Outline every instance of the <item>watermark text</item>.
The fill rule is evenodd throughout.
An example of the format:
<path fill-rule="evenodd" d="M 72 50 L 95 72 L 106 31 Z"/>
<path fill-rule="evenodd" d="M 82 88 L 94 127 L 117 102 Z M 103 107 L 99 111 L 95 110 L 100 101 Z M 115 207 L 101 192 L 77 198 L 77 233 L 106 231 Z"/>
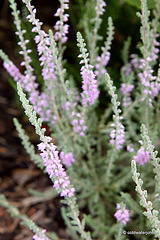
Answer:
<path fill-rule="evenodd" d="M 126 235 L 148 235 L 155 234 L 151 231 L 125 231 L 124 229 L 123 234 Z"/>

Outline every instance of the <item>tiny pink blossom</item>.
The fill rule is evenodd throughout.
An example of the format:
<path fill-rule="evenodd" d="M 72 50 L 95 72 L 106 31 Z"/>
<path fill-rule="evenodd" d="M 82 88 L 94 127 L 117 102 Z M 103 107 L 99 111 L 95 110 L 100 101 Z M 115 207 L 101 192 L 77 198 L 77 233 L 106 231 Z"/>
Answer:
<path fill-rule="evenodd" d="M 133 144 L 131 144 L 127 146 L 127 151 L 130 152 L 134 152 Z"/>
<path fill-rule="evenodd" d="M 133 158 L 139 165 L 143 165 L 147 162 L 149 161 L 149 154 L 151 154 L 142 147 L 138 150 L 136 157 L 135 155 Z"/>
<path fill-rule="evenodd" d="M 125 225 L 126 225 L 126 224 L 129 220 L 129 210 L 127 210 L 125 206 L 123 207 L 119 205 L 121 204 L 117 204 L 117 208 L 116 206 L 117 210 L 116 213 L 114 215 L 118 222 L 120 222 Z"/>
<path fill-rule="evenodd" d="M 87 126 L 83 124 L 85 124 L 85 122 L 80 113 L 78 113 L 72 112 L 71 116 L 73 120 L 72 120 L 71 124 L 73 127 L 74 132 L 78 133 L 80 136 L 84 136 L 85 134 L 86 129 L 87 131 Z"/>
<path fill-rule="evenodd" d="M 74 153 L 70 152 L 66 154 L 63 152 L 61 152 L 60 155 L 60 157 L 64 165 L 69 166 L 73 165 L 72 164 L 75 160 L 73 156 L 73 154 Z"/>
<path fill-rule="evenodd" d="M 38 236 L 36 233 L 33 237 L 33 240 L 49 240 L 45 235 L 46 230 L 44 230 L 46 229 L 42 230 L 41 234 Z"/>
<path fill-rule="evenodd" d="M 46 144 L 45 143 L 41 143 L 37 145 L 39 150 L 44 151 L 45 147 L 46 149 Z"/>
<path fill-rule="evenodd" d="M 120 123 L 118 123 L 117 127 L 116 125 L 117 129 L 118 130 L 114 129 L 110 132 L 110 137 L 111 137 L 110 141 L 111 145 L 115 145 L 117 150 L 121 149 L 123 146 L 124 141 L 125 143 L 125 135 L 124 126 Z M 115 127 L 115 124 L 113 124 L 111 125 Z"/>
<path fill-rule="evenodd" d="M 110 53 L 108 52 L 104 53 L 106 54 L 102 53 L 102 55 L 97 57 L 97 62 L 95 66 L 96 70 L 95 71 L 95 75 L 98 76 L 100 74 L 105 74 L 107 72 L 105 67 L 106 67 L 110 59 Z M 102 49 L 103 51 L 103 48 Z"/>

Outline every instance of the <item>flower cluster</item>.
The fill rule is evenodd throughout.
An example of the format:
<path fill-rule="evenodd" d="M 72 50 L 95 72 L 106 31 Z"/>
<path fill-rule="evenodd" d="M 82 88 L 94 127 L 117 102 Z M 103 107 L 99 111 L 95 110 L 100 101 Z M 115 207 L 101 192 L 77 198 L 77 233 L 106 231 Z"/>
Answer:
<path fill-rule="evenodd" d="M 152 61 L 152 59 L 148 57 L 147 59 L 147 63 L 145 60 L 141 59 L 140 58 L 141 65 L 139 65 L 139 69 L 140 69 L 144 70 L 138 74 L 138 78 L 139 77 L 142 84 L 145 88 L 143 91 L 143 93 L 146 97 L 146 95 L 152 95 L 150 96 L 155 97 L 152 93 L 151 84 L 156 78 L 157 77 L 153 76 L 154 69 L 153 71 L 151 67 L 148 63 Z"/>
<path fill-rule="evenodd" d="M 49 106 L 51 106 L 52 101 L 51 97 L 47 94 L 43 92 L 41 93 L 36 89 L 38 86 L 38 84 L 32 81 L 30 81 L 29 75 L 25 75 L 21 74 L 18 68 L 10 61 L 8 61 L 3 64 L 5 68 L 8 72 L 13 78 L 15 82 L 19 82 L 25 91 L 29 93 L 30 94 L 29 97 L 30 102 L 33 104 L 34 109 L 39 115 L 42 119 L 44 121 L 49 121 L 52 123 L 50 124 L 55 124 L 55 122 L 57 118 L 52 111 Z"/>
<path fill-rule="evenodd" d="M 113 145 L 115 145 L 117 150 L 121 149 L 123 145 L 123 144 L 125 141 L 125 134 L 124 127 L 119 121 L 116 126 L 115 125 L 114 123 L 110 125 L 113 127 L 117 127 L 115 128 L 117 129 L 113 129 L 110 133 L 110 138 L 111 136 L 110 143 Z"/>
<path fill-rule="evenodd" d="M 42 229 L 41 236 L 38 236 L 36 233 L 33 237 L 33 240 L 49 240 L 45 235 L 46 230 L 44 229 L 43 231 Z"/>
<path fill-rule="evenodd" d="M 44 237 L 40 237 L 36 235 L 34 235 L 33 238 L 33 240 L 45 240 L 45 238 Z"/>
<path fill-rule="evenodd" d="M 65 171 L 62 165 L 58 155 L 59 153 L 56 149 L 57 147 L 52 143 L 46 143 L 48 144 L 41 142 L 43 143 L 38 144 L 38 149 L 43 153 L 40 153 L 44 163 L 45 168 L 46 166 L 46 171 L 51 179 L 54 179 L 54 185 L 53 185 L 60 194 L 61 196 L 65 196 L 72 197 L 75 190 L 72 186 L 71 188 L 69 177 L 67 176 Z"/>
<path fill-rule="evenodd" d="M 103 14 L 105 11 L 104 6 L 105 8 L 106 4 L 104 0 L 97 0 L 97 3 L 95 8 L 97 16 L 98 15 L 103 15 Z"/>
<path fill-rule="evenodd" d="M 72 152 L 68 152 L 66 155 L 62 150 L 60 153 L 60 159 L 61 159 L 63 164 L 67 166 L 71 166 L 72 164 L 75 160 L 73 156 L 73 153 Z"/>
<path fill-rule="evenodd" d="M 143 87 L 143 96 L 142 101 L 144 101 L 145 97 L 148 96 L 149 101 L 149 105 L 152 106 L 152 99 L 156 97 L 160 91 L 160 83 L 159 78 L 155 78 L 157 77 L 153 75 L 154 71 L 151 66 L 151 64 L 154 59 L 151 57 L 147 57 L 147 59 L 145 60 L 141 58 L 139 59 L 136 55 L 132 54 L 131 57 L 132 58 L 131 63 L 133 67 L 133 68 L 141 70 L 140 71 L 138 74 L 138 76 L 140 80 Z"/>
<path fill-rule="evenodd" d="M 106 73 L 106 69 L 105 68 L 107 65 L 110 59 L 110 52 L 106 52 L 105 55 L 103 52 L 102 55 L 97 57 L 97 62 L 95 66 L 96 70 L 95 71 L 96 76 L 98 76 L 100 74 L 104 74 Z M 103 48 L 102 49 L 103 51 Z"/>
<path fill-rule="evenodd" d="M 90 64 L 88 68 L 82 66 L 81 71 L 81 75 L 83 80 L 82 83 L 82 87 L 83 91 L 81 95 L 82 97 L 82 104 L 85 106 L 89 105 L 93 105 L 95 101 L 98 97 L 99 96 L 99 92 L 97 88 L 97 81 L 95 79 L 95 75 L 92 70 L 93 67 Z"/>
<path fill-rule="evenodd" d="M 47 88 L 50 92 L 51 89 L 51 86 L 50 81 L 52 80 L 53 82 L 56 78 L 55 73 L 54 74 L 55 70 L 53 60 L 53 56 L 52 52 L 50 48 L 50 41 L 49 37 L 47 33 L 41 29 L 42 24 L 43 23 L 38 20 L 40 19 L 36 19 L 36 9 L 31 5 L 30 1 L 23 0 L 23 1 L 26 5 L 30 13 L 27 17 L 28 21 L 32 23 L 33 25 L 32 32 L 38 33 L 37 34 L 34 39 L 37 45 L 37 49 L 39 57 L 40 63 L 41 61 L 41 66 L 43 67 L 42 72 L 43 79 L 45 80 L 44 83 Z"/>
<path fill-rule="evenodd" d="M 67 39 L 66 34 L 68 33 L 69 25 L 67 24 L 63 24 L 68 21 L 69 14 L 68 16 L 68 14 L 64 14 L 64 11 L 68 9 L 69 7 L 69 0 L 60 0 L 61 6 L 57 11 L 54 16 L 58 17 L 61 19 L 57 21 L 54 27 L 56 31 L 55 35 L 54 36 L 56 41 L 60 40 L 63 44 L 64 43 L 66 42 L 68 38 Z"/>
<path fill-rule="evenodd" d="M 25 72 L 24 84 L 26 88 L 24 89 L 28 92 L 34 91 L 37 87 L 37 85 L 35 82 L 36 78 L 34 74 L 34 70 L 32 66 L 31 65 L 32 60 L 30 56 L 29 55 L 32 51 L 30 48 L 29 50 L 27 45 L 29 42 L 29 40 L 25 38 L 26 30 L 25 30 L 21 28 L 20 12 L 21 11 L 17 10 L 17 6 L 16 2 L 12 1 L 10 1 L 10 6 L 12 10 L 12 14 L 14 17 L 14 23 L 16 27 L 17 31 L 14 33 L 18 36 L 19 40 L 18 45 L 19 45 L 21 49 L 19 52 L 19 54 L 23 56 L 24 60 L 22 61 L 20 65 L 25 67 L 24 74 Z"/>
<path fill-rule="evenodd" d="M 55 80 L 56 80 L 55 71 L 55 66 L 53 60 L 53 56 L 52 52 L 50 48 L 50 42 L 49 35 L 44 32 L 41 28 L 42 24 L 43 23 L 38 20 L 40 19 L 36 19 L 36 9 L 31 5 L 30 1 L 23 0 L 23 1 L 26 5 L 30 13 L 27 17 L 27 18 L 33 25 L 32 32 L 33 32 L 37 33 L 34 39 L 37 45 L 37 49 L 41 67 L 42 65 L 42 74 L 44 81 L 44 86 L 45 91 L 41 93 L 37 90 L 39 85 L 35 85 L 32 80 L 32 84 L 36 86 L 36 89 L 32 90 L 29 95 L 29 99 L 33 106 L 34 106 L 34 110 L 39 114 L 43 121 L 47 121 L 51 123 L 51 124 L 55 124 L 57 117 L 55 114 L 55 110 L 53 107 L 53 101 L 51 92 L 56 83 Z M 23 79 L 23 85 L 24 83 L 28 89 L 28 84 L 25 84 L 25 82 Z M 24 79 L 27 77 L 25 75 Z"/>
<path fill-rule="evenodd" d="M 126 224 L 129 220 L 129 216 L 130 214 L 128 208 L 127 210 L 125 206 L 121 206 L 121 204 L 117 204 L 116 210 L 117 209 L 116 213 L 114 215 L 118 222 L 120 222 L 125 225 L 126 225 Z"/>
<path fill-rule="evenodd" d="M 22 84 L 24 83 L 21 81 L 23 79 L 23 75 L 22 75 L 17 67 L 10 61 L 8 62 L 4 62 L 3 65 L 4 67 L 10 75 L 14 80 L 16 82 L 20 82 L 20 84 L 24 87 Z"/>
<path fill-rule="evenodd" d="M 121 101 L 123 101 L 122 105 L 125 107 L 128 107 L 131 103 L 131 96 L 130 95 L 134 87 L 134 85 L 133 84 L 129 84 L 123 83 L 122 82 L 121 87 L 120 89 L 123 95 L 123 100 Z"/>
<path fill-rule="evenodd" d="M 80 48 L 81 55 L 80 53 L 79 57 L 83 59 L 80 62 L 80 64 L 84 63 L 84 66 L 81 67 L 82 84 L 82 86 L 83 92 L 81 93 L 82 99 L 82 105 L 85 106 L 93 105 L 98 97 L 99 95 L 97 80 L 94 78 L 96 77 L 92 69 L 93 69 L 93 65 L 89 64 L 90 59 L 89 58 L 89 53 L 87 53 L 87 49 L 85 48 L 86 44 L 85 44 L 81 34 L 79 31 L 77 34 L 77 38 L 78 44 L 77 44 Z"/>
<path fill-rule="evenodd" d="M 123 71 L 124 76 L 128 77 L 131 73 L 133 69 L 132 66 L 132 64 L 130 63 L 128 63 L 127 66 L 123 66 L 121 69 L 122 73 Z"/>
<path fill-rule="evenodd" d="M 62 109 L 67 111 L 71 110 L 70 111 L 77 106 L 79 101 L 80 101 L 80 96 L 79 92 L 77 88 L 73 88 L 72 90 L 70 89 L 68 89 L 67 94 L 67 96 L 69 100 L 67 101 L 63 104 L 61 106 Z"/>
<path fill-rule="evenodd" d="M 149 151 L 146 151 L 142 146 L 138 151 L 136 156 L 133 157 L 133 158 L 139 165 L 143 165 L 147 162 L 148 162 L 150 158 L 149 157 L 149 153 L 150 155 Z"/>
<path fill-rule="evenodd" d="M 31 93 L 29 99 L 30 101 L 33 105 L 34 109 L 39 115 L 43 121 L 48 122 L 49 122 L 54 125 L 57 119 L 57 117 L 54 113 L 52 109 L 50 107 L 52 103 L 52 100 L 50 96 L 46 93 L 45 92 L 39 93 L 39 91 L 36 91 Z"/>
<path fill-rule="evenodd" d="M 153 40 L 153 44 L 151 54 L 151 58 L 154 62 L 158 57 L 158 54 L 160 50 L 159 50 L 158 46 L 159 48 L 160 44 L 156 39 L 158 36 L 159 38 L 159 34 L 156 34 L 156 38 Z"/>
<path fill-rule="evenodd" d="M 42 30 L 38 28 L 40 28 L 41 24 L 39 22 L 35 22 L 33 23 L 37 25 L 32 30 L 32 32 L 38 32 L 38 35 L 35 36 L 35 41 L 37 45 L 38 55 L 39 53 L 39 59 L 41 63 L 40 65 L 43 66 L 42 73 L 43 78 L 45 81 L 46 86 L 47 84 L 48 90 L 50 90 L 50 81 L 52 78 L 52 81 L 56 79 L 55 72 L 54 74 L 55 70 L 53 61 L 53 57 L 51 49 L 49 48 L 50 44 L 50 41 L 48 35 Z M 34 20 L 32 17 L 32 15 L 28 15 L 28 17 L 29 21 L 33 22 Z M 40 24 L 40 26 L 38 25 Z"/>
<path fill-rule="evenodd" d="M 30 93 L 37 91 L 35 90 L 38 86 L 38 84 L 37 83 L 33 81 L 33 77 L 31 80 L 29 76 L 30 75 L 25 75 L 21 74 L 19 70 L 12 62 L 8 60 L 8 61 L 3 63 L 4 68 L 5 68 L 10 75 L 14 80 L 15 82 L 19 82 L 25 90 L 26 91 Z M 35 81 L 35 78 L 34 79 Z"/>
<path fill-rule="evenodd" d="M 71 116 L 73 120 L 72 119 L 71 125 L 73 126 L 73 130 L 81 136 L 84 136 L 85 134 L 85 130 L 86 132 L 87 126 L 86 127 L 85 122 L 80 113 L 78 113 L 72 112 Z"/>
<path fill-rule="evenodd" d="M 127 144 L 127 151 L 130 152 L 134 152 L 133 144 L 129 144 L 128 146 Z"/>

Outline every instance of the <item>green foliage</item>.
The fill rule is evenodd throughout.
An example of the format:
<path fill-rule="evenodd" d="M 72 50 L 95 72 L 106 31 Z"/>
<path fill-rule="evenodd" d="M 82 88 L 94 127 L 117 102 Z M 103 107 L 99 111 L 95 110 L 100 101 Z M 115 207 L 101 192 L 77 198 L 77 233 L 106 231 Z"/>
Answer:
<path fill-rule="evenodd" d="M 35 151 L 34 146 L 30 143 L 29 138 L 25 133 L 24 130 L 23 130 L 21 125 L 15 117 L 14 119 L 13 118 L 14 122 L 14 123 L 16 127 L 17 133 L 18 131 L 19 136 L 22 141 L 22 145 L 23 145 L 27 153 L 30 154 L 31 160 L 36 164 L 37 164 L 38 167 L 42 169 L 44 168 L 42 158 L 38 155 L 40 154 L 36 154 Z"/>
<path fill-rule="evenodd" d="M 141 0 L 124 0 L 125 3 L 126 1 L 126 3 L 131 5 L 132 6 L 136 7 L 137 9 L 141 9 Z M 153 0 L 148 0 L 147 3 L 148 7 L 150 8 L 154 8 L 155 4 L 155 1 Z"/>
<path fill-rule="evenodd" d="M 133 180 L 136 184 L 136 191 L 139 193 L 140 197 L 140 205 L 144 207 L 146 210 L 143 214 L 147 217 L 150 222 L 151 226 L 152 226 L 152 230 L 155 235 L 155 237 L 159 238 L 160 236 L 160 222 L 157 216 L 159 212 L 158 211 L 153 209 L 153 205 L 152 202 L 147 200 L 147 196 L 148 194 L 146 190 L 142 190 L 143 181 L 142 180 L 140 177 L 140 173 L 138 172 L 137 171 L 136 163 L 133 159 L 131 163 L 131 167 L 133 178 Z"/>

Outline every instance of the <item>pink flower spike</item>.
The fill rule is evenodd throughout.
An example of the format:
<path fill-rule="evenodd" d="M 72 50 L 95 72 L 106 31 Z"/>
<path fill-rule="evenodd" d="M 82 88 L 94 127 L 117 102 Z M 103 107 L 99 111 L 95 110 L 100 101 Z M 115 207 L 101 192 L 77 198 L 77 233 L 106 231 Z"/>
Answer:
<path fill-rule="evenodd" d="M 58 155 L 60 154 L 58 153 L 60 152 L 56 151 L 56 146 L 52 143 L 47 143 L 42 143 L 38 144 L 38 149 L 42 151 L 41 152 L 40 154 L 43 160 L 44 166 L 46 167 L 46 171 L 51 179 L 54 183 L 53 188 L 54 186 L 59 194 L 60 192 L 60 195 L 66 197 L 64 196 L 72 197 L 74 191 L 72 190 L 71 192 L 72 187 L 70 184 L 69 178 L 66 174 L 65 170 L 62 165 Z M 71 165 L 72 162 L 75 161 L 71 152 L 67 154 L 64 154 L 62 151 L 62 158 L 64 157 L 66 164 Z M 47 139 L 48 141 L 48 137 L 44 137 Z"/>
<path fill-rule="evenodd" d="M 97 81 L 95 79 L 95 75 L 92 70 L 90 70 L 83 66 L 81 69 L 81 75 L 83 80 L 82 83 L 82 87 L 83 91 L 81 95 L 82 97 L 82 104 L 85 106 L 89 105 L 93 105 L 96 99 L 98 98 L 99 94 L 97 83 Z"/>
<path fill-rule="evenodd" d="M 68 34 L 69 25 L 65 23 L 69 20 L 68 19 L 69 15 L 65 13 L 64 14 L 65 10 L 69 9 L 69 3 L 68 5 L 69 1 L 67 0 L 62 0 L 60 1 L 61 5 L 59 9 L 57 9 L 57 12 L 53 15 L 60 18 L 59 19 L 56 23 L 54 27 L 56 31 L 55 35 L 54 37 L 56 41 L 60 41 L 59 40 L 63 43 L 65 43 L 66 42 L 68 38 L 67 39 L 66 34 Z"/>

